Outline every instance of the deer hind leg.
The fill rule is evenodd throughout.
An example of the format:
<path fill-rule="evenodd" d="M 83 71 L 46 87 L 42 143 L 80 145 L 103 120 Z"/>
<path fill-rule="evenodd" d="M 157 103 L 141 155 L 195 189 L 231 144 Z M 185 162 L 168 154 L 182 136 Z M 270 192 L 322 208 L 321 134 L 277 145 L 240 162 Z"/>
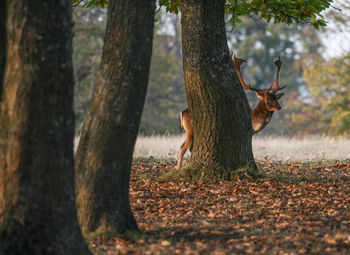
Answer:
<path fill-rule="evenodd" d="M 193 140 L 189 148 L 189 150 L 192 154 L 193 145 Z"/>
<path fill-rule="evenodd" d="M 188 149 L 192 150 L 193 142 L 193 140 L 188 138 L 188 136 L 185 141 L 183 143 L 180 148 L 179 157 L 178 155 L 178 160 L 177 164 L 176 169 L 179 170 L 181 169 L 182 161 L 184 155 L 187 150 Z"/>

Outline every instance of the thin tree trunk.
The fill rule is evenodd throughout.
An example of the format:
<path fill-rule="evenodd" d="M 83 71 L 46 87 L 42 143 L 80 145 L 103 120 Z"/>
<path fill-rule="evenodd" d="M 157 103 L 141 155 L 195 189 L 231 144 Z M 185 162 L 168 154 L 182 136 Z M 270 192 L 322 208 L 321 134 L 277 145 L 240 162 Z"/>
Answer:
<path fill-rule="evenodd" d="M 79 145 L 76 154 L 76 186 L 78 213 L 81 226 L 84 231 L 114 231 L 118 233 L 124 233 L 128 231 L 139 231 L 131 210 L 129 200 L 129 184 L 130 172 L 133 150 L 138 130 L 146 93 L 151 58 L 155 2 L 154 0 L 125 1 L 121 0 L 115 1 L 110 0 L 108 5 L 107 24 L 101 63 L 101 68 L 96 87 L 83 128 Z"/>
<path fill-rule="evenodd" d="M 206 172 L 221 176 L 231 176 L 237 169 L 246 168 L 252 173 L 256 174 L 257 170 L 253 156 L 251 143 L 252 133 L 249 104 L 237 77 L 234 71 L 227 44 L 224 20 L 224 0 L 209 1 L 195 0 L 182 0 L 181 4 L 182 22 L 182 36 L 184 71 L 185 85 L 189 107 L 192 113 L 194 128 L 194 145 L 191 156 L 190 162 L 195 165 L 204 166 Z"/>
<path fill-rule="evenodd" d="M 80 232 L 75 206 L 73 146 L 74 124 L 73 101 L 72 38 L 71 2 L 66 0 L 33 2 L 28 0 L 13 0 L 7 2 L 7 45 L 6 68 L 3 82 L 2 97 L 0 108 L 0 254 L 90 254 Z"/>

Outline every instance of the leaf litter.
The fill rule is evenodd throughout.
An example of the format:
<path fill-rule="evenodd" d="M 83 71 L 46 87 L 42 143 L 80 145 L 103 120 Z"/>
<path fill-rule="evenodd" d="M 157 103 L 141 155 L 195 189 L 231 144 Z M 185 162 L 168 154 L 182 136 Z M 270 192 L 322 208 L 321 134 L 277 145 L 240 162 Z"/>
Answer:
<path fill-rule="evenodd" d="M 116 237 L 91 241 L 90 247 L 94 254 L 262 254 L 350 254 L 350 161 L 281 162 L 271 161 L 266 158 L 257 162 L 262 176 L 255 180 L 244 176 L 231 181 L 222 181 L 214 183 L 203 182 L 191 183 L 184 180 L 174 181 L 164 181 L 160 177 L 170 171 L 175 171 L 175 162 L 154 159 L 148 160 L 144 159 L 133 161 L 130 184 L 130 200 L 133 213 L 143 234 L 141 239 L 130 241 Z"/>

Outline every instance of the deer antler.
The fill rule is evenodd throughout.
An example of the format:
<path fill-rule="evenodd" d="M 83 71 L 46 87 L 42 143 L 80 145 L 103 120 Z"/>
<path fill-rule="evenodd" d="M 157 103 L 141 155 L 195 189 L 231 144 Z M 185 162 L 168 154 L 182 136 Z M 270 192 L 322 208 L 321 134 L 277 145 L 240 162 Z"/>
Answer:
<path fill-rule="evenodd" d="M 245 90 L 259 91 L 259 89 L 252 88 L 250 85 L 250 82 L 247 86 L 243 79 L 242 74 L 240 68 L 240 67 L 246 60 L 240 58 L 236 58 L 234 54 L 233 59 L 233 63 L 235 68 L 240 81 L 242 86 Z"/>
<path fill-rule="evenodd" d="M 279 58 L 277 60 L 276 59 L 274 63 L 277 67 L 277 71 L 276 74 L 275 79 L 272 86 L 268 89 L 268 91 L 273 90 L 273 92 L 277 92 L 277 91 L 281 90 L 287 86 L 279 87 L 279 73 L 282 63 L 282 61 L 279 55 Z"/>
<path fill-rule="evenodd" d="M 282 63 L 280 56 L 279 57 L 274 63 L 277 67 L 277 71 L 275 79 L 272 86 L 270 88 L 266 89 L 256 89 L 251 87 L 249 83 L 247 86 L 245 82 L 244 82 L 240 68 L 240 67 L 246 60 L 239 58 L 235 58 L 237 57 L 233 56 L 233 63 L 241 83 L 241 84 L 245 90 L 251 90 L 257 92 L 267 91 L 268 92 L 271 90 L 275 93 L 280 90 L 281 90 L 287 86 L 285 86 L 279 87 L 279 73 Z"/>

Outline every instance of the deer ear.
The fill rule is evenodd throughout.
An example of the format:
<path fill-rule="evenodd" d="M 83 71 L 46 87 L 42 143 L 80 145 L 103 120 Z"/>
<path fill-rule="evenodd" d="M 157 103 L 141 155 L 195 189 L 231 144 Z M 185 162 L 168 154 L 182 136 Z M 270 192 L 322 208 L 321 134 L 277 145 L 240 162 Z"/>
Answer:
<path fill-rule="evenodd" d="M 277 100 L 281 98 L 285 93 L 278 93 L 274 96 L 276 96 Z"/>
<path fill-rule="evenodd" d="M 257 97 L 261 100 L 263 99 L 263 95 L 260 93 L 256 91 L 255 92 Z"/>

